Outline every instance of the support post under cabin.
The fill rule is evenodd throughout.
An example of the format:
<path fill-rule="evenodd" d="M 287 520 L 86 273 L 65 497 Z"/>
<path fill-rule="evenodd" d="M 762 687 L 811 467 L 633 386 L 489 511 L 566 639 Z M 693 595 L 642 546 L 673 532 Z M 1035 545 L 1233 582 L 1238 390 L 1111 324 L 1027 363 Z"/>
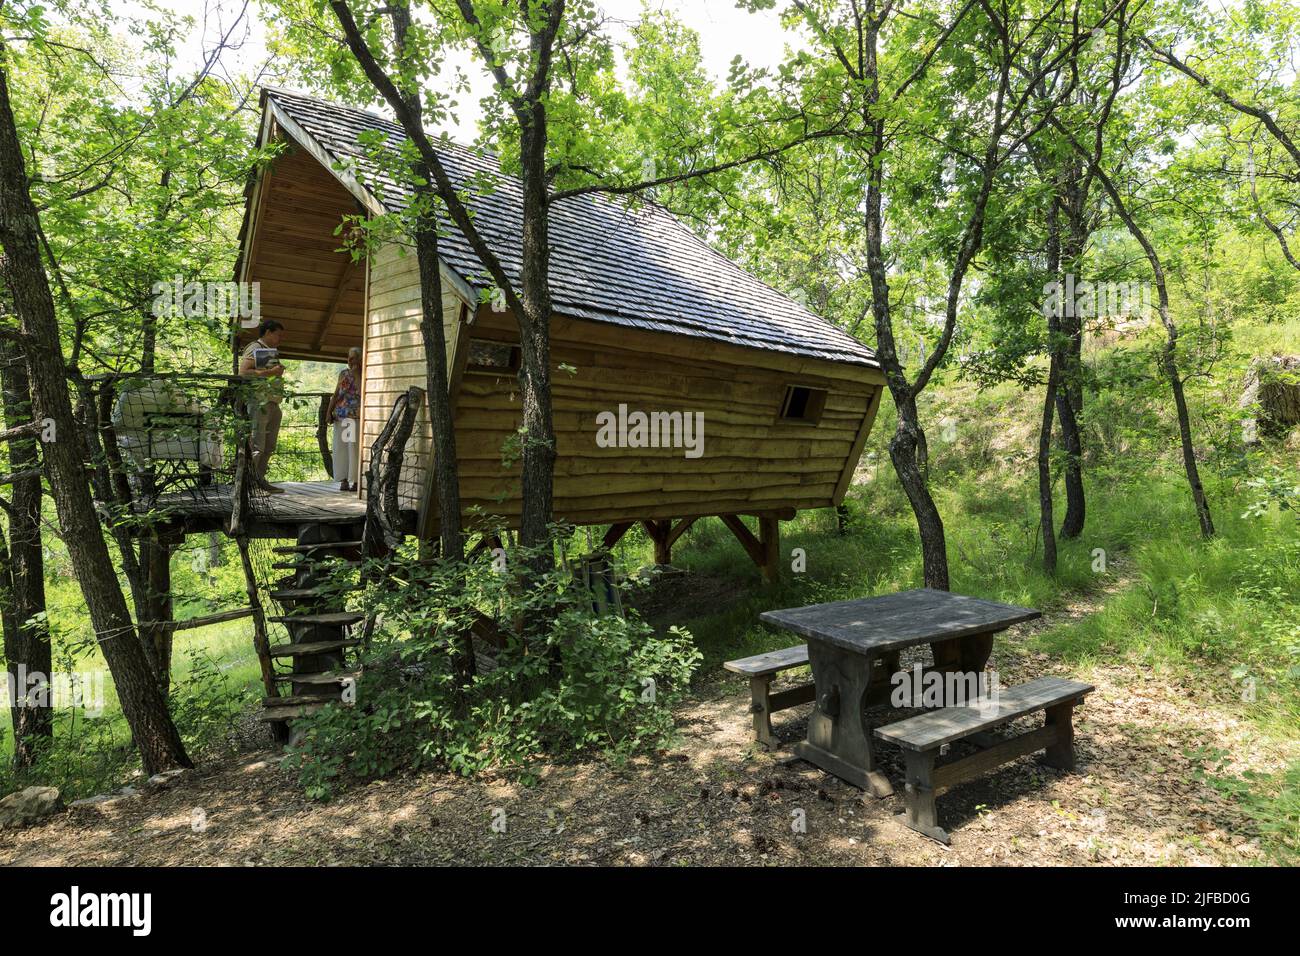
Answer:
<path fill-rule="evenodd" d="M 762 560 L 760 564 L 760 570 L 767 584 L 772 585 L 778 583 L 780 578 L 780 536 L 779 519 L 774 515 L 761 515 L 759 519 L 759 540 L 762 551 Z"/>
<path fill-rule="evenodd" d="M 780 516 L 775 513 L 766 513 L 758 516 L 759 533 L 756 537 L 739 516 L 734 514 L 725 514 L 718 516 L 737 539 L 758 568 L 767 584 L 774 584 L 779 581 L 780 541 L 779 524 Z"/>
<path fill-rule="evenodd" d="M 671 547 L 668 536 L 671 529 L 671 520 L 663 520 L 659 521 L 646 519 L 641 522 L 652 542 L 654 549 L 654 564 L 664 566 L 671 564 Z"/>

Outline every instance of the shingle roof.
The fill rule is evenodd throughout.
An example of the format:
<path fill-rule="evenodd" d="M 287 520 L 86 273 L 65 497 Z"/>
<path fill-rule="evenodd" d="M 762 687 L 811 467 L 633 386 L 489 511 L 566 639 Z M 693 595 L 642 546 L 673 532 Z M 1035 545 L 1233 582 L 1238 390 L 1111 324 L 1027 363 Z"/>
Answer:
<path fill-rule="evenodd" d="M 555 312 L 637 328 L 680 333 L 744 346 L 857 364 L 877 365 L 872 349 L 751 275 L 713 249 L 662 207 L 646 200 L 632 203 L 595 194 L 564 199 L 551 206 L 550 231 L 551 246 L 550 283 Z M 396 211 L 404 202 L 408 191 L 380 169 L 357 139 L 365 131 L 380 131 L 396 151 L 406 139 L 399 125 L 376 114 L 269 87 L 264 94 L 339 164 L 346 169 L 386 208 Z M 486 151 L 435 142 L 450 178 L 459 186 L 490 182 L 492 191 L 474 193 L 469 203 L 479 229 L 514 283 L 518 283 L 521 267 L 522 194 L 519 179 L 503 173 L 495 156 Z M 464 237 L 450 225 L 439 249 L 447 264 L 478 292 L 494 285 Z"/>

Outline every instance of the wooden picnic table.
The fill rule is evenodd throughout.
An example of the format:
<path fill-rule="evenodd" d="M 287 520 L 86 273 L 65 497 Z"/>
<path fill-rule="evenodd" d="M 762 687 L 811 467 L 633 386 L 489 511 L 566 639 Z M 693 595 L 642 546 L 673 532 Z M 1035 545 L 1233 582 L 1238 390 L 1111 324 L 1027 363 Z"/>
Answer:
<path fill-rule="evenodd" d="M 993 636 L 1013 625 L 1041 617 L 1040 611 L 924 588 L 872 598 L 841 601 L 762 613 L 759 620 L 805 637 L 815 686 L 815 705 L 809 719 L 806 740 L 795 743 L 794 752 L 803 759 L 879 797 L 892 795 L 893 787 L 877 767 L 870 728 L 866 725 L 864 708 L 888 702 L 891 676 L 898 670 L 899 652 L 908 647 L 930 643 L 938 671 L 981 674 L 991 653 Z"/>

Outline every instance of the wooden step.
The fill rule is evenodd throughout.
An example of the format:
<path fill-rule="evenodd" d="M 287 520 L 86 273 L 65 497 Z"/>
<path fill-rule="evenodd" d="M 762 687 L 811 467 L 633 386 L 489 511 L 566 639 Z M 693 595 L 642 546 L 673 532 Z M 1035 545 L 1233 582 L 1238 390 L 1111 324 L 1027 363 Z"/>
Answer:
<path fill-rule="evenodd" d="M 298 674 L 292 673 L 276 674 L 274 680 L 279 683 L 285 683 L 315 685 L 337 685 L 349 680 L 357 680 L 362 675 L 360 670 L 352 671 L 335 671 L 320 673 Z"/>
<path fill-rule="evenodd" d="M 309 625 L 336 626 L 342 627 L 358 623 L 365 619 L 365 615 L 357 612 L 339 611 L 341 612 L 329 612 L 270 616 L 268 620 L 275 623 Z"/>
<path fill-rule="evenodd" d="M 340 696 L 336 694 L 308 694 L 308 695 L 265 697 L 262 702 L 264 707 L 269 709 L 336 702 L 340 702 Z"/>
<path fill-rule="evenodd" d="M 324 571 L 338 569 L 351 569 L 360 568 L 363 562 L 354 560 L 348 560 L 332 558 L 322 560 L 310 559 L 293 562 L 276 562 L 271 565 L 272 569 L 293 571 L 310 570 Z"/>
<path fill-rule="evenodd" d="M 317 598 L 322 598 L 327 596 L 336 598 L 341 596 L 337 593 L 327 594 L 325 588 L 304 588 L 293 587 L 273 590 L 269 592 L 269 596 L 276 601 L 305 601 Z"/>
<path fill-rule="evenodd" d="M 286 554 L 308 554 L 319 551 L 359 549 L 364 542 L 358 541 L 340 541 L 322 542 L 289 546 L 277 546 L 272 549 L 275 553 Z"/>
<path fill-rule="evenodd" d="M 328 705 L 320 703 L 265 709 L 257 715 L 257 720 L 263 722 L 283 721 L 302 717 L 318 712 Z"/>
<path fill-rule="evenodd" d="M 283 644 L 271 646 L 268 651 L 268 656 L 272 658 L 307 656 L 333 652 L 356 646 L 362 642 L 358 639 L 342 639 L 336 640 Z"/>

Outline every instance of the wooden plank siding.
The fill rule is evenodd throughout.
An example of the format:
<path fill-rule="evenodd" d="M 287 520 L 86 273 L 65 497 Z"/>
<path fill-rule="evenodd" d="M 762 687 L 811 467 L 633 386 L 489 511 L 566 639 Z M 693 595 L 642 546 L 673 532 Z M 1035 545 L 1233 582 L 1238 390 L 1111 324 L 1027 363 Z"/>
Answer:
<path fill-rule="evenodd" d="M 636 519 L 830 506 L 840 501 L 876 409 L 883 379 L 876 369 L 790 355 L 558 316 L 552 322 L 552 384 L 557 445 L 555 517 L 583 524 Z M 518 384 L 515 375 L 456 370 L 453 386 L 463 507 L 478 506 L 515 524 L 520 513 L 519 462 L 503 465 L 502 450 L 521 423 Z M 401 264 L 381 254 L 372 264 L 364 434 L 373 442 L 395 397 L 410 384 L 423 384 L 424 371 L 418 331 L 418 284 L 411 257 Z M 690 460 L 681 448 L 600 448 L 596 442 L 599 412 L 617 412 L 620 402 L 632 410 L 704 414 L 704 455 Z M 823 416 L 817 425 L 780 421 L 780 409 L 788 384 L 828 390 Z M 461 334 L 468 338 L 517 343 L 514 316 L 481 306 Z M 423 468 L 429 441 L 426 416 L 416 457 Z M 423 524 L 427 535 L 436 530 L 436 517 Z M 401 275 L 412 284 L 403 290 Z"/>
<path fill-rule="evenodd" d="M 723 259 L 664 211 L 633 216 L 594 199 L 565 206 L 565 229 L 556 232 L 554 299 L 567 303 L 551 321 L 553 407 L 557 446 L 555 518 L 589 524 L 723 514 L 766 514 L 838 504 L 844 496 L 878 408 L 884 380 L 869 349 Z M 287 144 L 250 192 L 240 276 L 260 283 L 263 315 L 286 325 L 280 351 L 288 359 L 344 361 L 349 347 L 362 344 L 361 468 L 400 394 L 426 383 L 416 256 L 391 242 L 354 266 L 334 232 L 346 216 L 391 211 L 349 169 L 369 161 L 355 155 L 354 137 L 383 119 L 280 91 L 264 93 L 264 138 Z M 521 413 L 516 373 L 467 369 L 469 342 L 475 338 L 515 344 L 519 340 L 514 316 L 479 304 L 454 233 L 443 248 L 444 310 L 463 504 L 517 522 L 520 513 L 519 462 L 502 463 L 503 449 L 516 440 Z M 599 447 L 599 415 L 623 404 L 632 412 L 704 415 L 703 455 L 689 459 L 684 448 Z M 419 512 L 421 534 L 437 533 L 430 492 L 432 437 L 427 403 L 422 404 L 406 454 L 399 493 L 402 506 Z M 515 192 L 508 182 L 483 208 L 513 224 Z M 784 419 L 781 413 L 790 385 L 818 390 L 794 411 L 816 422 Z M 461 150 L 466 170 L 494 160 Z M 494 240 L 510 248 L 513 229 L 500 224 Z M 611 255 L 628 270 L 606 269 Z"/>
<path fill-rule="evenodd" d="M 363 361 L 362 426 L 361 468 L 363 475 L 369 463 L 371 446 L 387 421 L 396 399 L 412 386 L 426 388 L 424 353 L 420 328 L 421 310 L 418 265 L 414 252 L 391 242 L 376 252 L 369 261 L 367 320 Z M 431 474 L 429 458 L 433 444 L 427 402 L 422 405 L 406 452 L 398 495 L 403 507 L 419 510 L 426 504 Z M 463 303 L 453 290 L 444 288 L 444 316 L 450 362 L 454 356 Z"/>

